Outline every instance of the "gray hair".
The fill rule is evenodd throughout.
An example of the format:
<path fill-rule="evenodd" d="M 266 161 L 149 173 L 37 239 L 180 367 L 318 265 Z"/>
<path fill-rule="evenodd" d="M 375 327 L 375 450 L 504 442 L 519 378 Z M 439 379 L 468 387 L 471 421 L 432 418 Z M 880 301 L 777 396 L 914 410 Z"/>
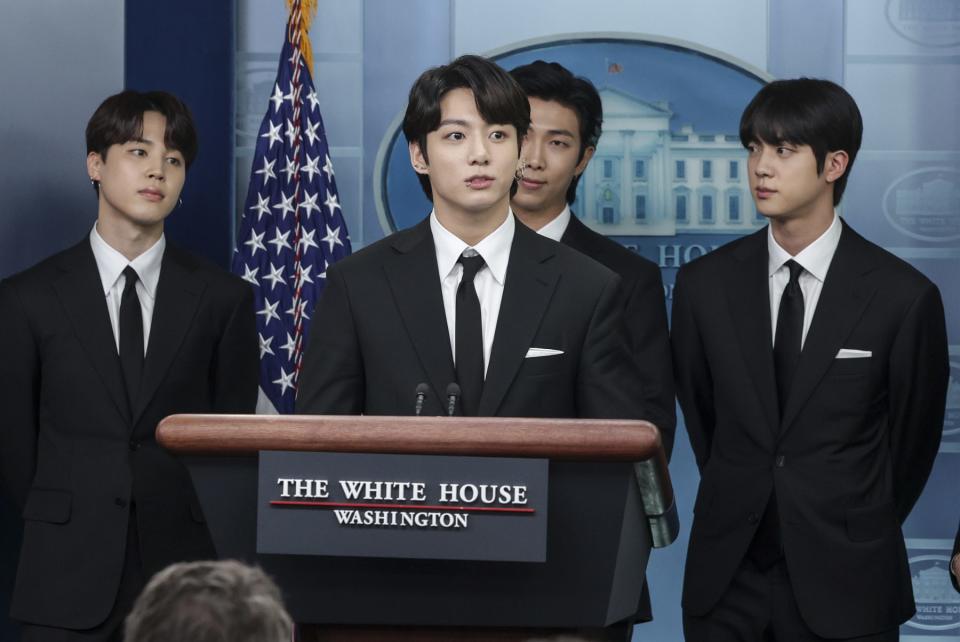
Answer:
<path fill-rule="evenodd" d="M 189 562 L 173 564 L 155 575 L 138 598 L 125 624 L 125 641 L 130 642 L 288 642 L 292 641 L 293 623 L 283 604 L 278 586 L 260 569 L 234 560 Z"/>

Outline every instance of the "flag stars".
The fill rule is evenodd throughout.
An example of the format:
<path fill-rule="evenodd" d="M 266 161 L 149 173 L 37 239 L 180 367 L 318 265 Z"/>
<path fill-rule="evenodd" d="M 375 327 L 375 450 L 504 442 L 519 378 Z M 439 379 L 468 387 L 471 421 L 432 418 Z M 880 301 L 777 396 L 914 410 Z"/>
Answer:
<path fill-rule="evenodd" d="M 264 186 L 268 183 L 270 179 L 276 179 L 276 176 L 273 170 L 273 167 L 276 161 L 269 161 L 265 156 L 263 159 L 263 166 L 260 170 L 256 170 L 255 173 L 263 176 L 263 182 Z"/>
<path fill-rule="evenodd" d="M 298 242 L 298 246 L 304 255 L 312 247 L 319 247 L 314 238 L 316 234 L 316 229 L 315 229 L 308 232 L 304 230 L 302 231 L 301 236 Z"/>
<path fill-rule="evenodd" d="M 293 360 L 293 357 L 296 350 L 296 342 L 293 336 L 288 332 L 286 333 L 287 339 L 285 344 L 279 347 L 287 351 L 287 359 L 291 361 Z"/>
<path fill-rule="evenodd" d="M 268 145 L 268 150 L 272 149 L 273 143 L 281 142 L 282 138 L 280 132 L 282 126 L 282 122 L 273 125 L 272 120 L 269 124 L 269 131 L 259 136 L 262 138 L 269 138 Z"/>
<path fill-rule="evenodd" d="M 259 286 L 257 279 L 257 274 L 259 270 L 259 267 L 254 268 L 251 270 L 245 263 L 243 266 L 244 269 L 244 273 L 241 278 L 255 286 Z"/>
<path fill-rule="evenodd" d="M 270 215 L 269 204 L 269 198 L 258 194 L 257 193 L 258 203 L 248 209 L 257 211 L 257 221 L 259 222 L 264 214 Z"/>
<path fill-rule="evenodd" d="M 273 104 L 273 108 L 274 112 L 278 111 L 282 103 L 284 98 L 283 94 L 280 89 L 278 84 L 275 84 L 274 94 L 269 99 Z"/>
<path fill-rule="evenodd" d="M 288 146 L 293 147 L 295 143 L 298 136 L 298 128 L 294 124 L 291 119 L 287 119 L 286 124 L 285 136 L 288 140 Z"/>
<path fill-rule="evenodd" d="M 284 269 L 283 264 L 278 267 L 270 264 L 270 273 L 263 277 L 265 281 L 268 280 L 271 282 L 271 293 L 278 283 L 283 283 L 284 279 L 283 273 Z"/>
<path fill-rule="evenodd" d="M 281 195 L 281 202 L 278 204 L 273 206 L 274 209 L 280 210 L 280 215 L 282 220 L 285 220 L 287 213 L 295 213 L 294 200 L 294 195 L 290 194 L 289 196 Z"/>
<path fill-rule="evenodd" d="M 306 153 L 306 158 L 307 162 L 300 169 L 301 173 L 307 174 L 311 183 L 314 179 L 314 175 L 320 173 L 320 169 L 318 165 L 320 159 L 319 156 L 311 159 L 309 153 Z"/>
<path fill-rule="evenodd" d="M 338 198 L 336 194 L 328 190 L 324 205 L 326 205 L 332 217 L 335 213 L 335 209 L 342 209 L 338 201 Z"/>
<path fill-rule="evenodd" d="M 305 267 L 302 267 L 296 278 L 295 283 L 295 288 L 299 288 L 305 283 L 314 283 L 313 279 L 310 277 L 310 273 L 314 266 L 313 265 L 309 265 Z"/>
<path fill-rule="evenodd" d="M 335 246 L 338 245 L 342 246 L 343 242 L 340 238 L 340 227 L 332 228 L 328 225 L 326 225 L 327 235 L 321 240 L 329 244 L 329 252 L 332 252 Z"/>
<path fill-rule="evenodd" d="M 275 237 L 267 243 L 274 245 L 278 257 L 283 248 L 292 249 L 292 247 L 287 239 L 290 234 L 290 230 L 282 234 L 279 227 L 275 229 Z"/>
<path fill-rule="evenodd" d="M 308 304 L 308 300 L 302 300 L 298 303 L 293 303 L 290 309 L 286 310 L 285 313 L 296 319 L 298 314 L 301 319 L 307 320 L 311 319 L 306 312 L 306 307 Z"/>
<path fill-rule="evenodd" d="M 327 182 L 329 183 L 332 181 L 334 174 L 332 162 L 328 154 L 325 157 L 325 163 L 322 169 L 327 177 Z"/>
<path fill-rule="evenodd" d="M 320 125 L 320 121 L 312 122 L 308 121 L 307 127 L 303 134 L 310 140 L 310 145 L 314 145 L 315 143 L 320 137 L 317 131 Z"/>
<path fill-rule="evenodd" d="M 285 167 L 282 171 L 286 176 L 286 182 L 290 183 L 298 171 L 297 165 L 294 159 L 286 158 L 286 163 Z"/>
<path fill-rule="evenodd" d="M 266 248 L 263 242 L 263 238 L 266 232 L 263 232 L 258 235 L 255 229 L 251 229 L 251 238 L 243 243 L 250 247 L 250 253 L 251 257 L 255 256 L 258 249 L 263 249 L 266 253 Z"/>
<path fill-rule="evenodd" d="M 296 387 L 293 381 L 296 370 L 292 370 L 288 375 L 282 366 L 280 369 L 280 378 L 272 381 L 272 383 L 277 384 L 281 386 L 281 396 L 285 394 L 288 389 L 292 389 Z"/>
<path fill-rule="evenodd" d="M 289 101 L 292 108 L 296 100 L 299 98 L 298 94 L 299 92 L 297 87 L 296 91 L 294 87 L 291 82 L 290 91 L 283 96 L 283 100 Z"/>
<path fill-rule="evenodd" d="M 260 359 L 263 359 L 264 355 L 268 354 L 275 355 L 275 354 L 271 347 L 272 342 L 274 338 L 273 336 L 264 337 L 264 336 L 258 333 L 260 355 Z"/>
<path fill-rule="evenodd" d="M 311 89 L 310 93 L 308 94 L 307 99 L 310 104 L 310 110 L 311 112 L 315 111 L 318 107 L 319 103 L 318 96 L 315 89 Z"/>
<path fill-rule="evenodd" d="M 298 207 L 306 210 L 306 215 L 309 216 L 312 210 L 320 211 L 320 208 L 317 204 L 317 199 L 319 195 L 319 192 L 315 193 L 312 196 L 308 191 L 304 190 L 304 199 L 298 206 Z"/>
<path fill-rule="evenodd" d="M 271 304 L 269 300 L 264 296 L 264 307 L 255 314 L 264 316 L 264 328 L 268 327 L 271 320 L 275 319 L 279 321 L 280 319 L 279 314 L 276 312 L 280 302 L 279 300 Z"/>

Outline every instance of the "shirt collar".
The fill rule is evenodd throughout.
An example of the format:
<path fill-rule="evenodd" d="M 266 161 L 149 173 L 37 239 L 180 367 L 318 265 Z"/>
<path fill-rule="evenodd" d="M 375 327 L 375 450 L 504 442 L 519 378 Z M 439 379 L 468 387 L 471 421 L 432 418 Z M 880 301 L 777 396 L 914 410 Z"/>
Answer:
<path fill-rule="evenodd" d="M 501 225 L 474 246 L 470 246 L 441 225 L 434 211 L 430 216 L 430 226 L 436 250 L 439 272 L 444 278 L 450 274 L 465 250 L 472 249 L 482 256 L 486 265 L 494 278 L 499 284 L 504 285 L 510 251 L 515 231 L 515 223 L 513 213 L 510 209 L 506 218 Z"/>
<path fill-rule="evenodd" d="M 161 235 L 157 242 L 146 251 L 138 256 L 132 261 L 128 261 L 125 256 L 106 242 L 99 234 L 95 223 L 89 237 L 92 249 L 97 266 L 105 296 L 116 283 L 125 268 L 129 265 L 136 271 L 147 294 L 151 299 L 155 299 L 165 245 L 165 235 Z"/>
<path fill-rule="evenodd" d="M 571 216 L 571 210 L 567 204 L 562 211 L 552 220 L 536 231 L 541 235 L 558 242 L 560 241 L 568 226 Z"/>
<path fill-rule="evenodd" d="M 802 266 L 804 270 L 822 282 L 824 281 L 834 254 L 839 243 L 842 227 L 839 216 L 834 212 L 833 220 L 827 230 L 819 237 L 795 256 L 792 256 L 776 242 L 770 227 L 768 225 L 768 264 L 769 276 L 773 276 L 787 261 L 792 259 Z"/>

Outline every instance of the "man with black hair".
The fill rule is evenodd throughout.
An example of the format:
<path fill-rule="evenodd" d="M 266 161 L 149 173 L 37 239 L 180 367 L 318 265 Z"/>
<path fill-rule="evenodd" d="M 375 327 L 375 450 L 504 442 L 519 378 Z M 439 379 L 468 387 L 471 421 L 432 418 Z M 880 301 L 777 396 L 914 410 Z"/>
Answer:
<path fill-rule="evenodd" d="M 336 264 L 327 273 L 327 287 L 315 313 L 321 320 L 312 331 L 297 399 L 298 413 L 413 415 L 418 384 L 428 384 L 421 412 L 425 415 L 447 414 L 447 388 L 452 381 L 460 385 L 457 414 L 477 416 L 643 418 L 634 396 L 636 376 L 621 334 L 619 313 L 616 309 L 617 276 L 601 265 L 516 223 L 509 205 L 519 161 L 520 145 L 529 125 L 529 105 L 523 91 L 509 75 L 490 60 L 465 55 L 447 65 L 425 71 L 412 87 L 403 125 L 413 167 L 434 207 L 429 216 L 412 228 L 395 233 Z"/>
<path fill-rule="evenodd" d="M 642 402 L 646 415 L 660 430 L 668 457 L 672 448 L 676 421 L 673 379 L 662 278 L 657 265 L 591 229 L 571 212 L 579 179 L 593 156 L 602 130 L 602 102 L 590 80 L 576 76 L 559 64 L 538 60 L 509 72 L 525 92 L 530 102 L 531 122 L 522 149 L 523 176 L 510 203 L 518 219 L 540 234 L 569 246 L 599 262 L 620 276 L 621 286 L 618 296 L 629 348 L 639 371 L 641 387 L 633 392 Z"/>
<path fill-rule="evenodd" d="M 749 182 L 758 211 L 769 219 L 769 226 L 681 267 L 676 280 L 672 317 L 674 361 L 679 399 L 701 476 L 687 558 L 683 591 L 684 629 L 688 640 L 824 640 L 886 641 L 898 639 L 898 626 L 915 612 L 911 580 L 901 527 L 924 486 L 939 447 L 949 371 L 943 306 L 937 287 L 913 267 L 861 237 L 835 213 L 861 142 L 863 121 L 851 95 L 833 82 L 805 78 L 772 82 L 760 91 L 742 114 L 739 137 L 748 151 Z"/>
<path fill-rule="evenodd" d="M 186 468 L 153 441 L 157 422 L 173 413 L 252 412 L 256 402 L 258 362 L 252 292 L 242 280 L 165 242 L 163 221 L 177 205 L 188 168 L 198 151 L 195 128 L 187 107 L 170 93 L 126 91 L 104 100 L 87 125 L 87 170 L 98 201 L 97 221 L 82 242 L 0 283 L 0 405 L 5 413 L 0 438 L 0 481 L 24 516 L 24 534 L 10 614 L 23 623 L 23 640 L 76 641 L 120 640 L 124 618 L 149 575 L 173 562 L 216 555 Z"/>

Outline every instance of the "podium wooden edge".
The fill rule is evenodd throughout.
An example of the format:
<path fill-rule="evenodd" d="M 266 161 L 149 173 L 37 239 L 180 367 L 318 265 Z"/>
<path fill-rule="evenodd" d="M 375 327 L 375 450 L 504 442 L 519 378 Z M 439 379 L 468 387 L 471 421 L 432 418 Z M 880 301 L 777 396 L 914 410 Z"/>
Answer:
<path fill-rule="evenodd" d="M 198 415 L 183 414 L 169 416 L 160 422 L 156 432 L 157 442 L 177 454 L 233 456 L 253 455 L 262 450 L 274 450 L 514 457 L 539 457 L 562 460 L 605 461 L 645 461 L 653 457 L 664 457 L 659 431 L 651 422 L 637 420 L 546 419 L 485 417 L 479 418 L 292 415 L 276 416 L 254 415 Z"/>

